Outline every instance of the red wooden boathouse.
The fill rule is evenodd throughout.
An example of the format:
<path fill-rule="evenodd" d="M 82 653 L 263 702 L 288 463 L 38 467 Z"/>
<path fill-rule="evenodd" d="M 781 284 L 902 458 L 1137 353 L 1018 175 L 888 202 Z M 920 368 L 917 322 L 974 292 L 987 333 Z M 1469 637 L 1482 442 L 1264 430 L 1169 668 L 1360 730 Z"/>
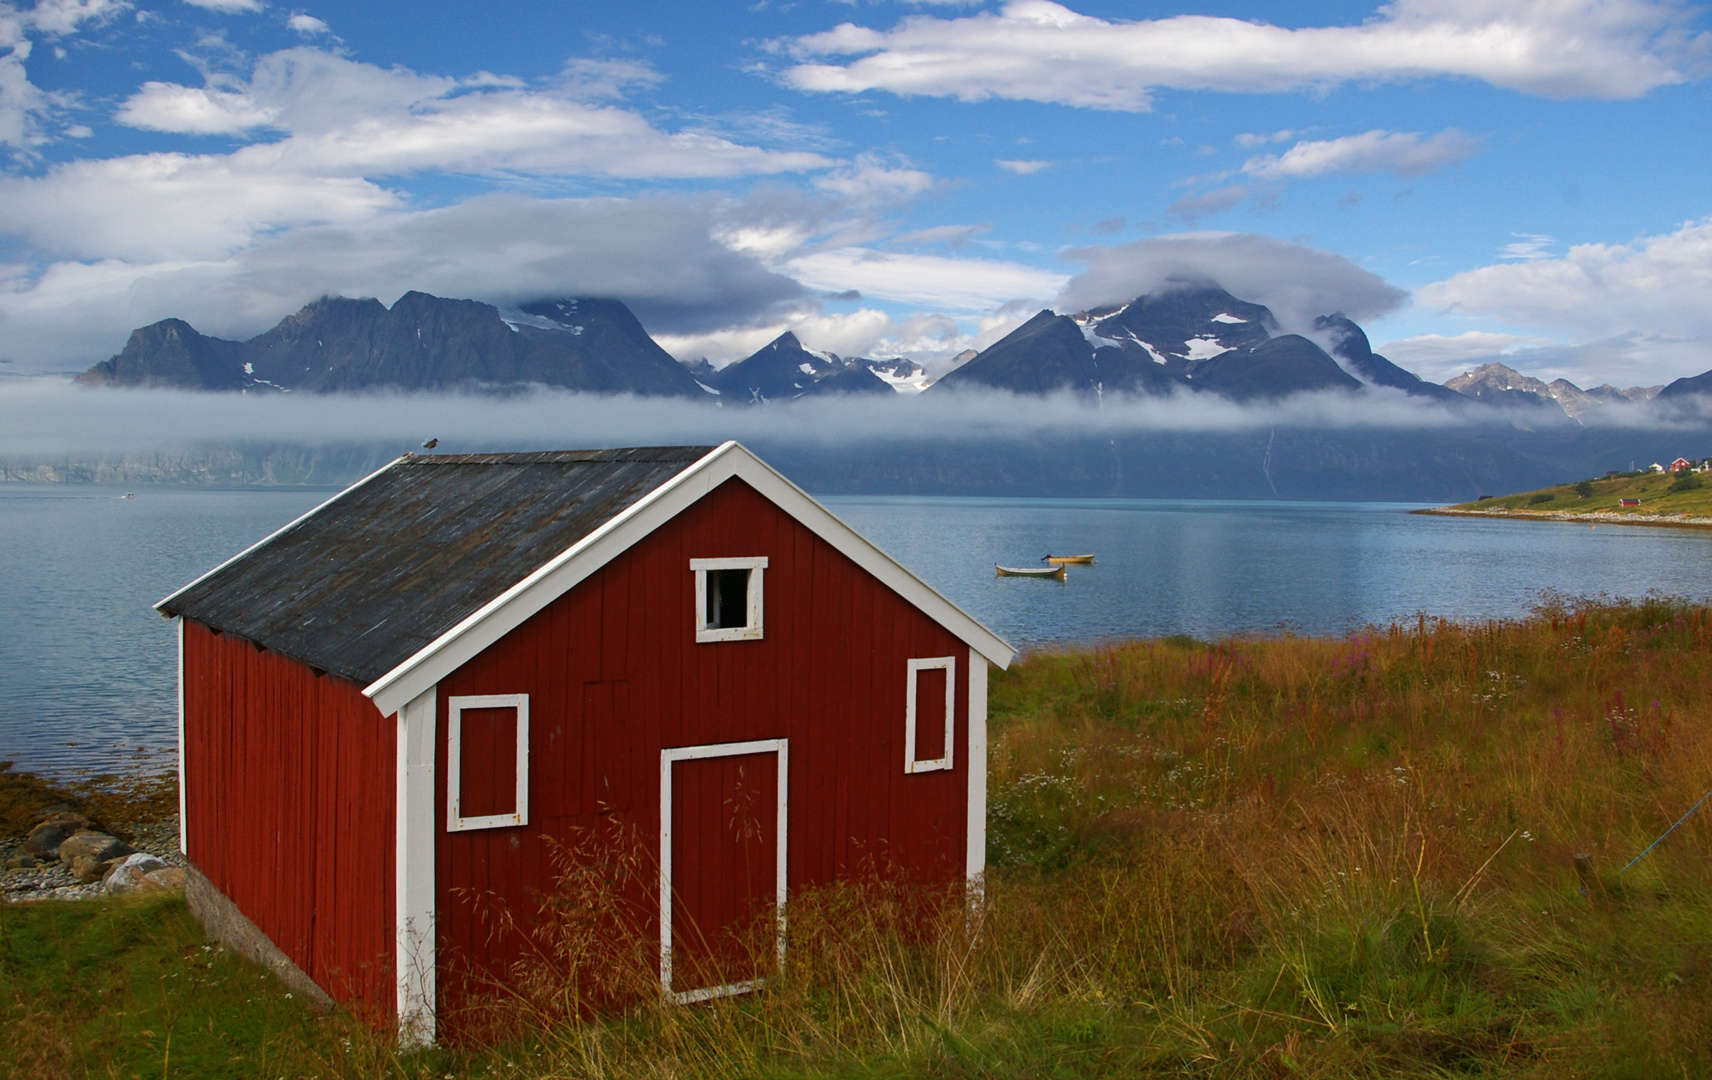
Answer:
<path fill-rule="evenodd" d="M 554 886 L 552 851 L 615 819 L 645 839 L 660 882 L 649 898 L 663 991 L 681 1002 L 743 991 L 755 983 L 708 966 L 721 935 L 758 910 L 783 915 L 787 894 L 886 865 L 924 882 L 978 878 L 984 867 L 987 667 L 1011 662 L 1013 650 L 738 444 L 706 447 L 401 458 L 159 603 L 180 624 L 182 845 L 193 867 L 191 903 L 213 932 L 413 1042 L 433 1041 L 438 1017 L 467 1003 L 470 971 L 502 977 L 520 944 L 483 921 L 481 906 L 498 903 L 523 916 Z"/>

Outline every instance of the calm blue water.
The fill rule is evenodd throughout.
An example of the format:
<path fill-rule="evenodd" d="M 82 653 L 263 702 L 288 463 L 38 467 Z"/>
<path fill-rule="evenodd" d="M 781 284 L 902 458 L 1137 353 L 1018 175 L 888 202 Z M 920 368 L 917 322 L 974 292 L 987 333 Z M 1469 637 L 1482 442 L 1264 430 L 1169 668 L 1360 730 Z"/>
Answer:
<path fill-rule="evenodd" d="M 1416 613 L 1476 619 L 1525 613 L 1545 591 L 1637 597 L 1653 591 L 1702 599 L 1712 597 L 1712 532 L 1411 516 L 1402 505 L 1206 502 L 829 497 L 831 509 L 1003 637 L 1020 646 L 1111 637 L 1188 633 L 1202 638 L 1288 626 L 1304 632 L 1339 632 Z M 124 500 L 118 488 L 0 484 L 0 757 L 34 769 L 112 768 L 168 752 L 175 738 L 175 648 L 171 625 L 151 612 L 151 603 L 327 498 L 327 490 L 144 489 Z M 1034 565 L 1047 552 L 1098 554 L 1093 567 L 1071 567 L 1067 582 L 994 578 L 993 564 Z"/>

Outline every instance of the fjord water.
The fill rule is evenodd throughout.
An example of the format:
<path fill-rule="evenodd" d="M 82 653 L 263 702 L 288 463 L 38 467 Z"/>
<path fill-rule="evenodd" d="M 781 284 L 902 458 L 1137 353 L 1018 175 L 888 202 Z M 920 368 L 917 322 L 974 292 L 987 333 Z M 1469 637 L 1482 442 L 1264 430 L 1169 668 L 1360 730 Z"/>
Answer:
<path fill-rule="evenodd" d="M 1636 597 L 1655 592 L 1701 599 L 1712 597 L 1712 532 L 1419 516 L 1396 504 L 1030 500 L 893 497 L 827 497 L 829 508 L 997 633 L 1019 646 L 1182 633 L 1204 638 L 1287 629 L 1307 633 L 1341 633 L 1417 614 L 1474 619 L 1525 614 L 1546 591 Z M 119 768 L 168 758 L 176 736 L 176 654 L 172 626 L 151 611 L 152 603 L 324 500 L 330 491 L 295 488 L 228 490 L 181 487 L 142 488 L 129 500 L 113 488 L 77 485 L 0 485 L 0 758 L 47 772 Z M 994 564 L 1033 566 L 1047 553 L 1098 555 L 1095 566 L 1070 566 L 1066 582 L 994 577 Z"/>

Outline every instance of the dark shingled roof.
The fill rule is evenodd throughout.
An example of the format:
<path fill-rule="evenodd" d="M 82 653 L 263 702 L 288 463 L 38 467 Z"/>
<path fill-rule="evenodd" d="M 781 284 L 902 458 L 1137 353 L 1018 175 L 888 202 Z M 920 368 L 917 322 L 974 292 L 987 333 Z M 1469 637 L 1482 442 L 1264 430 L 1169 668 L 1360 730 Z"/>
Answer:
<path fill-rule="evenodd" d="M 249 640 L 309 665 L 367 684 L 388 672 L 487 603 L 712 451 L 711 446 L 403 458 L 246 553 L 168 598 L 158 608 Z"/>

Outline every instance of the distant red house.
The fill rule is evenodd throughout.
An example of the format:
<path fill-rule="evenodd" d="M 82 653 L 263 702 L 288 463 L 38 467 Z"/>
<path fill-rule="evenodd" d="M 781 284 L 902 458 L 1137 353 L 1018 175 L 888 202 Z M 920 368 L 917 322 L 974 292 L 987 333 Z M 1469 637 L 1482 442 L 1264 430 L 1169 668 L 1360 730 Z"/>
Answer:
<path fill-rule="evenodd" d="M 1620 498 L 1620 507 L 1638 507 L 1640 504 L 1640 498 L 1626 498 Z"/>
<path fill-rule="evenodd" d="M 681 1002 L 746 991 L 752 979 L 709 975 L 710 943 L 758 912 L 780 915 L 791 892 L 856 875 L 877 861 L 922 881 L 977 880 L 984 870 L 987 668 L 1009 665 L 1013 650 L 747 451 L 732 442 L 716 447 L 401 458 L 158 604 L 180 624 L 182 844 L 193 866 L 190 900 L 205 924 L 293 979 L 421 1043 L 473 996 L 469 975 L 504 979 L 523 943 L 482 920 L 481 904 L 499 902 L 524 917 L 555 884 L 551 852 L 586 828 L 617 819 L 645 840 L 660 877 L 645 899 L 659 939 L 661 989 Z M 749 807 L 740 828 L 731 806 Z"/>
<path fill-rule="evenodd" d="M 1675 473 L 1681 471 L 1688 471 L 1693 469 L 1693 463 L 1682 457 L 1678 457 L 1669 464 L 1667 471 L 1671 473 Z"/>

